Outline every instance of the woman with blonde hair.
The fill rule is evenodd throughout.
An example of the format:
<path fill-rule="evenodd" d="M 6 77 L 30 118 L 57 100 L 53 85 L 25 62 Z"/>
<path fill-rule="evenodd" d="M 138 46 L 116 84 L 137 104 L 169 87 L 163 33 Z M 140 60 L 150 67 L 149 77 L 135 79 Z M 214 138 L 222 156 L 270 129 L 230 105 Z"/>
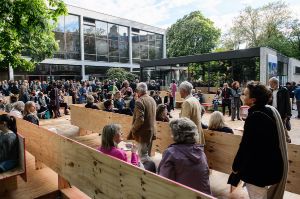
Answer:
<path fill-rule="evenodd" d="M 37 116 L 36 108 L 36 104 L 32 101 L 29 101 L 25 103 L 24 115 L 23 119 L 34 124 L 39 125 L 39 120 Z"/>
<path fill-rule="evenodd" d="M 233 130 L 226 125 L 225 122 L 224 117 L 221 112 L 217 111 L 214 111 L 211 116 L 209 120 L 209 121 L 208 129 L 210 130 L 219 131 L 227 133 L 232 133 L 233 135 Z"/>

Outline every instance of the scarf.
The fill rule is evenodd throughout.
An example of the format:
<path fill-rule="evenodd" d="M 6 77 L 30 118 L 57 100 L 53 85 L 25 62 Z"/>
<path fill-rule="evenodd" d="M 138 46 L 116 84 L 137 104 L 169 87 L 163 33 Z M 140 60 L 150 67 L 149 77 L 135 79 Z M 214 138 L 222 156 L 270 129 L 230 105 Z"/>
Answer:
<path fill-rule="evenodd" d="M 267 197 L 269 199 L 282 199 L 284 194 L 287 179 L 288 169 L 288 155 L 286 139 L 286 130 L 283 124 L 282 120 L 278 111 L 273 106 L 267 105 L 265 106 L 269 108 L 272 110 L 274 118 L 275 118 L 278 132 L 279 140 L 279 145 L 281 152 L 281 153 L 283 160 L 283 175 L 281 181 L 277 184 L 272 185 L 268 190 Z"/>

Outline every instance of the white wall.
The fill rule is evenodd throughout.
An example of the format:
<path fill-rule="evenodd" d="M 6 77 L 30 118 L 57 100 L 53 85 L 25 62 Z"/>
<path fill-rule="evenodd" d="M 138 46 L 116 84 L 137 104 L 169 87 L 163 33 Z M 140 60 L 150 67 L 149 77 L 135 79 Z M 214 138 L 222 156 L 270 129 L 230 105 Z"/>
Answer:
<path fill-rule="evenodd" d="M 300 67 L 300 60 L 298 60 L 294 58 L 289 58 L 288 74 L 289 78 L 288 77 L 288 81 L 295 81 L 296 83 L 300 83 L 300 74 L 295 74 L 295 69 L 296 65 L 298 67 Z"/>

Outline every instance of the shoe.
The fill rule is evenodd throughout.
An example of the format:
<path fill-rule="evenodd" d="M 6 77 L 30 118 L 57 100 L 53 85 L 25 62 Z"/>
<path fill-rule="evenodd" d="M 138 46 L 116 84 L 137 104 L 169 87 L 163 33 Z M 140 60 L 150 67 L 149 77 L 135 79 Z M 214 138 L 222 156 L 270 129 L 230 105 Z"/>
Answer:
<path fill-rule="evenodd" d="M 239 120 L 241 120 L 241 118 L 236 119 Z"/>
<path fill-rule="evenodd" d="M 231 121 L 235 121 L 235 119 L 231 119 Z"/>
<path fill-rule="evenodd" d="M 242 116 L 242 120 L 245 121 L 247 119 L 243 117 Z"/>

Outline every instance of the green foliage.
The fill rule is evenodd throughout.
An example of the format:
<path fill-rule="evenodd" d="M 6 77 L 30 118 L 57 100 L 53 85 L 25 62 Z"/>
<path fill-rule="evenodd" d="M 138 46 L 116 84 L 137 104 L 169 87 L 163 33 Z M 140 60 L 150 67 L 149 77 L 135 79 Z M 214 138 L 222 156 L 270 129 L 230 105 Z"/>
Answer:
<path fill-rule="evenodd" d="M 210 52 L 214 48 L 215 48 L 220 37 L 221 32 L 220 29 L 214 27 L 213 22 L 209 19 L 204 17 L 200 11 L 195 11 L 187 15 L 180 19 L 167 30 L 167 52 L 169 57 L 173 57 L 191 55 L 206 53 Z"/>
<path fill-rule="evenodd" d="M 245 43 L 247 47 L 258 47 L 267 46 L 272 48 L 288 56 L 293 57 L 300 58 L 300 46 L 299 21 L 292 19 L 291 12 L 287 4 L 281 1 L 279 1 L 270 3 L 258 8 L 253 8 L 249 6 L 242 10 L 239 16 L 236 17 L 234 21 L 233 26 L 228 33 L 224 35 L 223 42 L 223 47 L 227 49 L 236 49 L 239 44 Z"/>
<path fill-rule="evenodd" d="M 122 82 L 125 80 L 132 81 L 134 81 L 137 77 L 138 76 L 134 74 L 130 72 L 129 72 L 122 68 L 110 68 L 106 73 L 107 78 L 110 80 L 117 79 Z"/>
<path fill-rule="evenodd" d="M 10 64 L 13 68 L 17 68 L 28 71 L 34 69 L 36 63 L 41 61 L 48 57 L 53 56 L 53 53 L 58 49 L 58 45 L 55 40 L 54 33 L 52 32 L 56 25 L 57 20 L 60 15 L 67 14 L 67 10 L 65 5 L 62 0 L 1 0 L 0 13 L 0 69 L 6 69 Z M 21 56 L 22 53 L 31 57 L 29 60 Z"/>

